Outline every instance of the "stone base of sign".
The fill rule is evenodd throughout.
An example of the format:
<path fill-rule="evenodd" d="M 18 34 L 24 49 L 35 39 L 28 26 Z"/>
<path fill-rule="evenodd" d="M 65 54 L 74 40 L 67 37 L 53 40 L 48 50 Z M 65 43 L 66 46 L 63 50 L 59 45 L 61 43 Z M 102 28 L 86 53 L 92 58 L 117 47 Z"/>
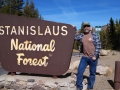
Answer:
<path fill-rule="evenodd" d="M 22 75 L 16 75 L 10 76 L 12 75 L 3 74 L 5 75 L 1 75 L 0 78 L 0 90 L 4 89 L 3 88 L 7 90 L 7 89 L 20 90 L 29 90 L 27 89 L 34 90 L 76 90 L 76 75 L 72 76 L 74 75 L 71 76 L 70 74 L 65 76 L 57 76 L 59 77 L 54 79 L 53 76 L 47 76 L 49 77 L 38 75 L 32 75 L 30 74 L 24 75 L 20 74 Z"/>

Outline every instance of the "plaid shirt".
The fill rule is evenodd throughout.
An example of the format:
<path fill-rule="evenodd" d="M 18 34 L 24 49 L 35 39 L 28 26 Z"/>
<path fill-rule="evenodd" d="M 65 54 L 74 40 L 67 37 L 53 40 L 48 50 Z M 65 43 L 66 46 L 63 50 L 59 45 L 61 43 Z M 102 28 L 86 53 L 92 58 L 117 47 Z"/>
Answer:
<path fill-rule="evenodd" d="M 92 37 L 93 43 L 95 47 L 95 51 L 94 55 L 97 59 L 99 56 L 99 55 L 101 47 L 100 37 L 96 32 L 92 32 Z M 84 35 L 84 33 L 80 33 L 82 34 L 76 34 L 75 36 L 75 40 L 80 40 L 81 44 L 82 43 L 82 39 Z M 81 48 L 82 50 L 80 51 L 83 51 L 83 48 Z M 81 47 L 82 47 L 82 46 L 81 45 Z"/>

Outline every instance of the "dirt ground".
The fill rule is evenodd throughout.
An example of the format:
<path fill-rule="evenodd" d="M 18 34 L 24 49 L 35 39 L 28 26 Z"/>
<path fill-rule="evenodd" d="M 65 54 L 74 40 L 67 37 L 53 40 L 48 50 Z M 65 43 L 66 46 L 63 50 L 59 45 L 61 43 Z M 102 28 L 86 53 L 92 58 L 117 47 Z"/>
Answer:
<path fill-rule="evenodd" d="M 114 90 L 114 75 L 115 65 L 115 61 L 120 61 L 120 52 L 116 51 L 112 51 L 107 55 L 109 56 L 100 56 L 98 64 L 105 65 L 106 65 L 112 68 L 113 69 L 113 73 L 109 73 L 108 75 L 96 75 L 96 81 L 94 86 L 94 90 Z M 90 72 L 86 69 L 85 73 L 83 74 L 88 77 L 89 73 Z"/>

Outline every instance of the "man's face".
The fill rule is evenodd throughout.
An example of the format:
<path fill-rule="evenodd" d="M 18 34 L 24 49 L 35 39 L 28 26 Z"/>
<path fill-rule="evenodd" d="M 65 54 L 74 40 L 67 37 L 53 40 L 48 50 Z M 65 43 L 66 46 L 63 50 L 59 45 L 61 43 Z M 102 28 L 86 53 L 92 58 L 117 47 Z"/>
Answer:
<path fill-rule="evenodd" d="M 89 33 L 91 29 L 90 25 L 84 25 L 84 33 Z"/>
<path fill-rule="evenodd" d="M 90 25 L 84 25 L 84 30 L 85 30 L 90 28 Z"/>

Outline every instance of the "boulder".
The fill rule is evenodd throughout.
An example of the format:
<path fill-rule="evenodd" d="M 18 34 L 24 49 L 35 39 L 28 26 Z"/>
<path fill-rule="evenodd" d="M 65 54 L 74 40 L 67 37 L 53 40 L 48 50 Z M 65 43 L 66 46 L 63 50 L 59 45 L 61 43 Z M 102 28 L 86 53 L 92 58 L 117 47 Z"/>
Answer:
<path fill-rule="evenodd" d="M 105 50 L 101 49 L 100 51 L 100 55 L 103 56 L 107 56 L 108 54 L 107 50 Z"/>
<path fill-rule="evenodd" d="M 5 79 L 9 82 L 16 82 L 16 79 L 13 77 L 9 77 Z"/>
<path fill-rule="evenodd" d="M 106 72 L 105 76 L 108 76 L 115 71 L 114 70 L 112 67 L 108 66 L 106 66 Z"/>
<path fill-rule="evenodd" d="M 44 84 L 46 87 L 55 88 L 58 86 L 54 83 L 52 82 L 45 82 Z"/>
<path fill-rule="evenodd" d="M 98 65 L 97 68 L 96 73 L 100 74 L 101 75 L 108 75 L 114 72 L 114 69 L 112 67 L 104 65 Z"/>
<path fill-rule="evenodd" d="M 106 50 L 108 54 L 109 53 L 110 53 L 111 50 Z"/>
<path fill-rule="evenodd" d="M 5 81 L 7 79 L 4 77 L 0 77 L 0 82 Z"/>
<path fill-rule="evenodd" d="M 102 75 L 106 74 L 106 70 L 107 70 L 105 66 L 99 65 L 97 67 L 96 73 L 101 74 L 99 75 L 104 74 Z"/>
<path fill-rule="evenodd" d="M 78 61 L 71 62 L 69 68 L 66 73 L 62 74 L 64 75 L 68 73 L 73 73 L 77 74 L 78 64 L 79 66 L 80 60 L 76 60 Z"/>
<path fill-rule="evenodd" d="M 113 52 L 112 55 L 117 55 L 117 52 Z"/>

